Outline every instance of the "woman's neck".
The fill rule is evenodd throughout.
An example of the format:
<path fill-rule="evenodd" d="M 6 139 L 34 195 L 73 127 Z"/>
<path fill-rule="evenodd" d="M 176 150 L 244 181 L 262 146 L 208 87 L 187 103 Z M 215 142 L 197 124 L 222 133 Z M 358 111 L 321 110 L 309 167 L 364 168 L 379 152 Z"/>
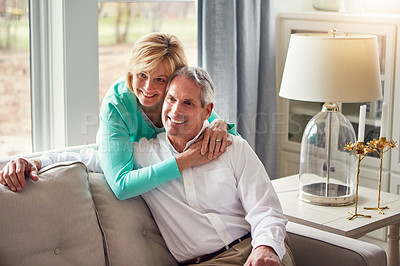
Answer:
<path fill-rule="evenodd" d="M 144 106 L 139 103 L 139 104 L 143 111 L 146 115 L 152 122 L 155 126 L 159 128 L 163 127 L 162 123 L 161 114 L 162 108 L 162 104 L 158 106 L 154 106 L 148 107 Z"/>

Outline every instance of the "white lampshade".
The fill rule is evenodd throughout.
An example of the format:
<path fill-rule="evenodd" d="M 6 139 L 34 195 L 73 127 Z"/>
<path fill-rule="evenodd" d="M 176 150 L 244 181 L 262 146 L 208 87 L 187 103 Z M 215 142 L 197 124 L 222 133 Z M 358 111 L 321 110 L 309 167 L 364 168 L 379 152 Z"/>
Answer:
<path fill-rule="evenodd" d="M 368 35 L 340 35 L 336 34 L 335 37 L 331 34 L 292 34 L 289 45 L 279 95 L 285 98 L 297 100 L 317 102 L 367 102 L 382 99 L 381 83 L 379 65 L 379 59 L 376 36 Z"/>

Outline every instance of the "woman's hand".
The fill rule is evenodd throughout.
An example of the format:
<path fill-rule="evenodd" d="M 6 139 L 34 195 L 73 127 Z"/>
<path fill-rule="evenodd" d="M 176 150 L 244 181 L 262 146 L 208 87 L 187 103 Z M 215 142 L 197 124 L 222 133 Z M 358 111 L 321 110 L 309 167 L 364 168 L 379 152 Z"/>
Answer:
<path fill-rule="evenodd" d="M 187 168 L 200 165 L 207 163 L 213 159 L 208 159 L 207 155 L 202 155 L 200 151 L 201 151 L 202 143 L 200 140 L 199 142 L 193 143 L 188 149 L 181 153 L 175 156 L 179 171 L 181 172 Z"/>
<path fill-rule="evenodd" d="M 197 142 L 193 143 L 188 149 L 181 153 L 175 156 L 179 171 L 181 172 L 187 168 L 204 164 L 209 162 L 213 160 L 223 153 L 221 152 L 217 153 L 215 157 L 209 157 L 206 149 L 206 153 L 204 155 L 200 152 L 203 146 L 204 140 L 203 141 L 203 136 L 200 136 Z M 232 142 L 228 140 L 226 143 L 227 147 L 228 146 L 232 144 Z"/>
<path fill-rule="evenodd" d="M 208 150 L 208 159 L 214 159 L 218 157 L 218 156 L 226 151 L 226 148 L 232 143 L 228 143 L 228 139 L 227 124 L 224 120 L 220 119 L 216 119 L 211 122 L 210 126 L 206 128 L 202 134 L 203 137 L 201 149 L 201 154 L 205 156 Z"/>
<path fill-rule="evenodd" d="M 37 174 L 38 170 L 41 166 L 40 160 L 31 159 L 33 160 L 28 160 L 24 158 L 19 158 L 9 161 L 5 166 L 1 172 L 0 170 L 0 183 L 5 186 L 7 186 L 13 191 L 20 191 L 26 186 L 25 177 L 26 176 L 30 177 L 33 181 L 37 181 L 39 178 Z"/>

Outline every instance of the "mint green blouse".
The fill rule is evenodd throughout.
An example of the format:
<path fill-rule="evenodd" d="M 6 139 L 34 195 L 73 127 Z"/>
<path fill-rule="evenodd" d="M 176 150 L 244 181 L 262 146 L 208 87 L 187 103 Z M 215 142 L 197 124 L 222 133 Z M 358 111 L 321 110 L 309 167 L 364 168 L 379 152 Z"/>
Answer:
<path fill-rule="evenodd" d="M 107 92 L 103 100 L 100 115 L 100 125 L 97 134 L 97 139 L 100 162 L 107 181 L 112 190 L 118 199 L 122 200 L 140 195 L 153 189 L 165 182 L 181 176 L 174 156 L 160 163 L 139 169 L 135 169 L 132 142 L 137 142 L 141 138 L 145 137 L 148 139 L 153 138 L 165 129 L 155 127 L 147 117 L 142 113 L 138 103 L 136 95 L 130 90 L 125 81 L 121 79 L 116 82 Z M 235 125 L 229 124 L 229 133 L 238 135 Z M 219 117 L 214 111 L 209 119 L 210 122 Z"/>

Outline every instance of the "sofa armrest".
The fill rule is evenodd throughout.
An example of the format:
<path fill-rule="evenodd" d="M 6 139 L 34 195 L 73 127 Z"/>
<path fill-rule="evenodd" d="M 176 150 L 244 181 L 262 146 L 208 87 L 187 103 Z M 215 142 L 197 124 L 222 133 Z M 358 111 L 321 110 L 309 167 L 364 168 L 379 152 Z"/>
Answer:
<path fill-rule="evenodd" d="M 353 266 L 364 265 L 387 265 L 387 261 L 386 252 L 381 248 L 375 245 L 358 240 L 330 233 L 306 226 L 289 222 L 286 229 L 290 239 L 290 247 L 293 253 L 295 261 L 297 266 L 308 265 L 322 265 L 326 266 L 349 265 Z"/>

